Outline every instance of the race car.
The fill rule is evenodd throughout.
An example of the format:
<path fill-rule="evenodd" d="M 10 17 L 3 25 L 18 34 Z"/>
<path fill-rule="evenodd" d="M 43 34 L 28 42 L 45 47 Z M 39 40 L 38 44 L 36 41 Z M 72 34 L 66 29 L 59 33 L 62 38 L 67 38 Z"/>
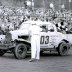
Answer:
<path fill-rule="evenodd" d="M 49 22 L 35 21 L 27 21 L 23 23 L 22 24 L 18 30 L 11 31 L 6 34 L 5 39 L 6 40 L 1 41 L 0 46 L 0 56 L 4 55 L 7 51 L 10 51 L 14 53 L 15 58 L 20 59 L 24 59 L 26 57 L 27 53 L 27 50 L 28 52 L 31 48 L 31 37 L 29 35 L 29 27 L 33 24 L 31 23 L 35 23 L 39 24 L 39 25 L 41 28 L 42 29 L 40 35 L 41 36 L 40 39 L 40 46 L 41 52 L 46 51 L 54 51 L 58 52 L 59 55 L 67 55 L 68 51 L 70 48 L 70 44 L 67 38 L 67 36 L 59 32 L 57 32 L 57 28 L 56 27 L 53 23 Z"/>

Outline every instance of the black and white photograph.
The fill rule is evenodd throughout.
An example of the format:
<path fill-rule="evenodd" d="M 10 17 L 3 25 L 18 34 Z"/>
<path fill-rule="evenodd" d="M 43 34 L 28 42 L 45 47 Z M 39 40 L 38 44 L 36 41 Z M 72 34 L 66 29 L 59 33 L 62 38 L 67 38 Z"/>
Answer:
<path fill-rule="evenodd" d="M 0 0 L 0 72 L 72 72 L 72 0 Z"/>

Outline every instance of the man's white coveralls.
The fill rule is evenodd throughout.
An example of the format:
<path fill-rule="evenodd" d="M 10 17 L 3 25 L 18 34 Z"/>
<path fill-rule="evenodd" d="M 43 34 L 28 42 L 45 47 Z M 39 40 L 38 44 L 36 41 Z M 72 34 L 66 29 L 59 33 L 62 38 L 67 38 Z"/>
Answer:
<path fill-rule="evenodd" d="M 30 28 L 31 41 L 31 58 L 36 59 L 40 59 L 40 33 L 41 29 L 38 25 L 34 24 L 32 24 L 32 26 Z"/>

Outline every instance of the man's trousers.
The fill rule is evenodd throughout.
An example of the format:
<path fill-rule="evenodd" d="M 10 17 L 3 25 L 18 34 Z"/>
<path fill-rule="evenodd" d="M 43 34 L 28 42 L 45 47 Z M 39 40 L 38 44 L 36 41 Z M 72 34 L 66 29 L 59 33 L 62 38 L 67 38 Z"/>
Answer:
<path fill-rule="evenodd" d="M 38 35 L 32 35 L 31 40 L 31 58 L 40 59 L 40 36 Z"/>

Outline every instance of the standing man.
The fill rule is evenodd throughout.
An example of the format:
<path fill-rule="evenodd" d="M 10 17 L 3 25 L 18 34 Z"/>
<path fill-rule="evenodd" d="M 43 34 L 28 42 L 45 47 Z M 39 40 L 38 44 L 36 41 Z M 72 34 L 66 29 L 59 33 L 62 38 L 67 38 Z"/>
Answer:
<path fill-rule="evenodd" d="M 33 23 L 29 30 L 31 37 L 31 60 L 29 60 L 29 62 L 36 61 L 34 60 L 39 60 L 40 58 L 40 33 L 41 29 L 40 29 L 39 25 L 38 25 L 35 23 Z"/>

